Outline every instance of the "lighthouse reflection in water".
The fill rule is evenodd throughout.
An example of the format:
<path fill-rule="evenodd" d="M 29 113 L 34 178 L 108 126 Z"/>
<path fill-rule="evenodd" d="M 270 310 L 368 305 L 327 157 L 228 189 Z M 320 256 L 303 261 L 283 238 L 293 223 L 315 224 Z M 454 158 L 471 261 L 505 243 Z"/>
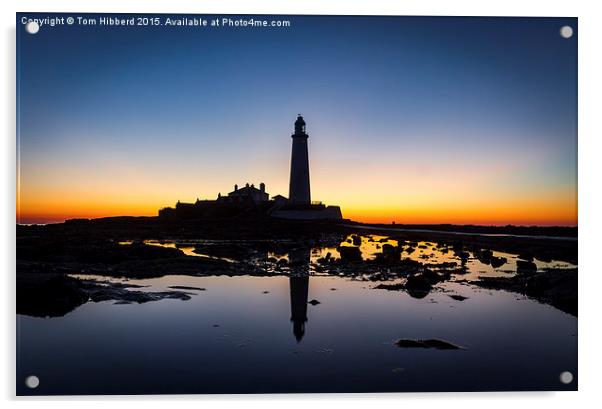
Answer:
<path fill-rule="evenodd" d="M 305 327 L 308 320 L 307 314 L 309 282 L 310 248 L 300 248 L 291 251 L 289 255 L 291 271 L 289 279 L 290 292 L 291 320 L 293 324 L 293 334 L 299 343 L 305 334 Z"/>

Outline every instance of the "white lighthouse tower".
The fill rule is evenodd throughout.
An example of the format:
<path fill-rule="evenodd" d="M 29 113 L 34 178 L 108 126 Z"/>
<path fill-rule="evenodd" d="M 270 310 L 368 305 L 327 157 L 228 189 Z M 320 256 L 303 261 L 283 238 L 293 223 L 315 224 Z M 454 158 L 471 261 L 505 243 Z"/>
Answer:
<path fill-rule="evenodd" d="M 291 205 L 311 205 L 309 169 L 308 148 L 308 135 L 306 132 L 306 124 L 302 116 L 299 114 L 295 123 L 295 131 L 292 137 L 293 141 L 292 143 L 291 166 L 289 192 L 289 201 Z"/>

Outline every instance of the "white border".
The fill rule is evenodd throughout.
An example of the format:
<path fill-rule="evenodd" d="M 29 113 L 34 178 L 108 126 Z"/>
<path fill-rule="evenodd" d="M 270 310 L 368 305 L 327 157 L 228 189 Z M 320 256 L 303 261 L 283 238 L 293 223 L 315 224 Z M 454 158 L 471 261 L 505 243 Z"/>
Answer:
<path fill-rule="evenodd" d="M 550 408 L 598 406 L 601 400 L 597 394 L 599 387 L 601 338 L 599 309 L 601 271 L 595 258 L 601 245 L 596 234 L 601 228 L 600 161 L 602 130 L 600 124 L 600 109 L 602 61 L 599 42 L 602 37 L 601 16 L 594 1 L 557 0 L 541 1 L 507 0 L 494 2 L 467 0 L 408 1 L 356 0 L 341 1 L 327 0 L 253 0 L 189 1 L 173 0 L 151 3 L 138 0 L 48 1 L 23 0 L 0 3 L 3 29 L 2 98 L 2 123 L 4 130 L 1 144 L 2 188 L 3 193 L 0 244 L 0 258 L 5 266 L 1 271 L 3 334 L 0 338 L 3 368 L 0 372 L 1 397 L 9 401 L 10 406 L 79 407 L 84 399 L 86 406 L 99 407 L 109 401 L 111 406 L 155 408 L 165 406 L 167 401 L 177 401 L 180 407 L 215 406 L 233 408 L 242 405 L 252 408 L 282 407 L 293 408 L 315 408 L 339 403 L 348 408 L 410 406 L 414 407 L 435 406 L 450 408 L 482 408 L 486 405 L 492 408 L 520 407 L 528 405 L 545 405 Z M 579 392 L 551 393 L 370 394 L 324 395 L 265 395 L 106 397 L 66 397 L 38 399 L 28 398 L 14 398 L 15 298 L 14 291 L 15 209 L 15 16 L 16 11 L 78 12 L 107 12 L 275 14 L 453 15 L 476 16 L 558 16 L 579 18 L 579 225 L 580 232 L 579 341 Z"/>

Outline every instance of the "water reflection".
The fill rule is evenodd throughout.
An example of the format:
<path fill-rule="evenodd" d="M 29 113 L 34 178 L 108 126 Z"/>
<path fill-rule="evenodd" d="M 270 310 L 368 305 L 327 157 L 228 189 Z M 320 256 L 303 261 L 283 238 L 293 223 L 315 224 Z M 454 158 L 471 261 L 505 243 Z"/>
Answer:
<path fill-rule="evenodd" d="M 510 390 L 575 389 L 576 381 L 569 385 L 558 383 L 558 374 L 567 370 L 577 374 L 577 319 L 556 309 L 504 291 L 484 290 L 454 282 L 443 283 L 441 289 L 422 299 L 411 298 L 407 293 L 376 291 L 364 282 L 331 276 L 312 276 L 311 296 L 320 300 L 319 315 L 311 315 L 310 328 L 305 328 L 307 315 L 305 289 L 310 277 L 180 276 L 130 280 L 130 284 L 143 285 L 142 291 L 162 291 L 174 285 L 205 288 L 187 301 L 169 300 L 154 303 L 114 305 L 111 301 L 88 303 L 63 317 L 47 319 L 18 315 L 19 331 L 17 380 L 35 373 L 42 381 L 38 390 L 27 390 L 21 381 L 16 385 L 20 394 L 202 393 L 263 392 L 344 392 Z M 465 347 L 462 351 L 397 348 L 393 342 L 402 339 L 441 339 Z M 292 316 L 298 319 L 302 342 L 298 343 L 291 334 Z M 450 298 L 450 294 L 466 296 L 464 302 Z"/>
<path fill-rule="evenodd" d="M 266 242 L 252 241 L 187 240 L 188 242 L 144 240 L 144 244 L 178 249 L 188 256 L 217 259 L 233 263 L 250 262 L 256 266 L 264 268 L 267 273 L 288 274 L 294 270 L 301 271 L 300 265 L 294 266 L 300 262 L 308 273 L 315 275 L 337 275 L 341 272 L 332 267 L 338 260 L 351 261 L 373 261 L 386 256 L 398 260 L 410 260 L 422 263 L 427 267 L 436 270 L 447 270 L 455 273 L 451 280 L 461 280 L 476 281 L 483 277 L 510 277 L 518 273 L 517 261 L 521 258 L 518 253 L 511 253 L 483 248 L 469 248 L 459 243 L 454 244 L 430 241 L 397 240 L 386 236 L 371 234 L 362 235 L 351 234 L 339 241 L 337 245 L 320 245 L 309 248 L 290 250 L 291 243 L 281 242 L 279 249 L 262 249 Z M 531 257 L 537 271 L 548 269 L 568 269 L 577 268 L 576 264 L 552 259 L 545 260 Z M 121 241 L 121 245 L 131 245 L 133 241 Z M 386 254 L 385 249 L 394 249 L 393 254 Z M 296 251 L 298 256 L 289 255 L 290 251 Z"/>
<path fill-rule="evenodd" d="M 293 324 L 293 334 L 299 343 L 305 334 L 305 325 L 308 320 L 307 315 L 308 296 L 309 286 L 310 262 L 311 255 L 309 247 L 292 250 L 289 254 L 290 262 L 292 270 L 289 279 L 290 295 L 291 321 Z"/>

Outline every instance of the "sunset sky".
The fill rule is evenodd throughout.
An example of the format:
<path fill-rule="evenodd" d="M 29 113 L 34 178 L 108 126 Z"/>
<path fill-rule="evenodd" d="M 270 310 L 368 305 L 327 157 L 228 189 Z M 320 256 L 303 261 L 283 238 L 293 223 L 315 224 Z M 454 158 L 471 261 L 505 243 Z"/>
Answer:
<path fill-rule="evenodd" d="M 68 218 L 125 215 L 155 215 L 160 207 L 225 194 L 237 184 L 265 182 L 269 193 L 287 195 L 293 123 L 298 113 L 304 114 L 308 129 L 312 199 L 341 206 L 344 217 L 366 222 L 561 225 L 577 225 L 577 20 L 556 18 L 479 18 L 308 17 L 277 17 L 291 21 L 291 28 L 106 27 L 44 26 L 37 35 L 28 35 L 18 23 L 18 137 L 19 157 L 17 221 L 23 223 L 57 222 Z M 558 33 L 563 25 L 572 25 L 575 35 L 567 40 Z"/>

